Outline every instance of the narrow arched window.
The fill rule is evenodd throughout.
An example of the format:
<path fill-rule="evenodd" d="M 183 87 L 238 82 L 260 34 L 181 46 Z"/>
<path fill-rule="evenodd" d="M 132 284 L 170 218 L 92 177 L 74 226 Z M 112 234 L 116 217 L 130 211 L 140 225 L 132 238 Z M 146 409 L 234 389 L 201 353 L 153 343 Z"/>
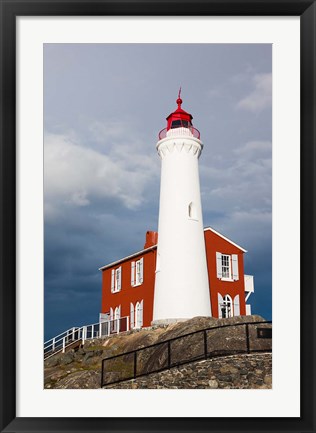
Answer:
<path fill-rule="evenodd" d="M 143 299 L 141 302 L 137 302 L 135 306 L 135 328 L 141 328 L 143 324 Z"/>
<path fill-rule="evenodd" d="M 223 298 L 223 302 L 221 308 L 222 318 L 232 317 L 232 299 L 229 295 L 225 295 Z"/>
<path fill-rule="evenodd" d="M 190 202 L 188 206 L 188 215 L 190 219 L 195 219 L 196 221 L 197 217 L 196 207 L 195 204 L 192 202 Z"/>
<path fill-rule="evenodd" d="M 114 313 L 113 328 L 113 332 L 119 332 L 120 328 L 120 317 L 121 307 L 119 306 L 115 308 Z"/>

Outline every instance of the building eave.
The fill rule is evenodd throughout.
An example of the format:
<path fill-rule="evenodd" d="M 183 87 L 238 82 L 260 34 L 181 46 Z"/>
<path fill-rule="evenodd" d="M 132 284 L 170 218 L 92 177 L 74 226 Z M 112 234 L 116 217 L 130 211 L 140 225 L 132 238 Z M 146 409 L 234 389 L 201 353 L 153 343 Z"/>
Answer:
<path fill-rule="evenodd" d="M 144 249 L 130 255 L 120 259 L 116 261 L 109 264 L 103 266 L 98 269 L 101 271 L 102 271 L 106 269 L 117 265 L 124 262 L 125 261 L 138 256 L 146 253 L 157 248 L 157 244 Z"/>
<path fill-rule="evenodd" d="M 109 264 L 103 266 L 98 269 L 101 271 L 116 266 L 125 261 L 133 258 L 146 253 L 157 248 L 157 244 L 144 249 L 130 255 L 113 262 Z M 236 247 L 242 251 L 246 253 L 248 251 L 243 248 L 212 228 L 211 227 L 208 227 L 204 228 L 204 232 L 206 231 L 210 231 L 228 242 Z"/>
<path fill-rule="evenodd" d="M 246 253 L 248 251 L 246 250 L 223 235 L 212 228 L 211 227 L 207 227 L 203 229 L 205 230 L 203 231 L 208 231 L 208 230 L 212 232 L 222 238 L 236 247 L 242 251 Z"/>

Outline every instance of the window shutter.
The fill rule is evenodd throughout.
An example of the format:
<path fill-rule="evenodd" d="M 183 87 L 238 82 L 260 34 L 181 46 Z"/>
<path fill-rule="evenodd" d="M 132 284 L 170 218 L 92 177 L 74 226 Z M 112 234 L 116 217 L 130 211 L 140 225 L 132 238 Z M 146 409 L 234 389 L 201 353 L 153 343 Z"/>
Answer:
<path fill-rule="evenodd" d="M 140 283 L 143 283 L 143 258 L 141 258 L 140 261 Z"/>
<path fill-rule="evenodd" d="M 232 264 L 233 276 L 233 280 L 239 280 L 238 263 L 238 256 L 237 254 L 233 254 L 232 257 Z"/>
<path fill-rule="evenodd" d="M 142 327 L 143 325 L 143 299 L 140 304 L 140 308 L 139 321 L 139 327 Z"/>
<path fill-rule="evenodd" d="M 222 318 L 222 312 L 221 308 L 223 303 L 223 298 L 221 294 L 219 292 L 218 294 L 218 317 L 221 318 Z"/>
<path fill-rule="evenodd" d="M 131 302 L 130 305 L 130 326 L 132 330 L 134 327 L 134 306 Z"/>
<path fill-rule="evenodd" d="M 120 291 L 121 289 L 121 268 L 120 266 L 117 270 L 118 274 L 118 285 L 117 290 Z"/>
<path fill-rule="evenodd" d="M 236 316 L 239 316 L 240 314 L 240 302 L 239 295 L 236 295 L 234 299 L 234 314 L 232 315 Z"/>
<path fill-rule="evenodd" d="M 115 291 L 114 290 L 115 284 L 115 271 L 116 270 L 112 269 L 111 274 L 111 292 Z"/>
<path fill-rule="evenodd" d="M 216 252 L 216 257 L 217 273 L 217 278 L 222 278 L 222 254 L 220 252 Z"/>
<path fill-rule="evenodd" d="M 135 261 L 132 261 L 131 266 L 131 286 L 134 286 L 135 284 Z"/>

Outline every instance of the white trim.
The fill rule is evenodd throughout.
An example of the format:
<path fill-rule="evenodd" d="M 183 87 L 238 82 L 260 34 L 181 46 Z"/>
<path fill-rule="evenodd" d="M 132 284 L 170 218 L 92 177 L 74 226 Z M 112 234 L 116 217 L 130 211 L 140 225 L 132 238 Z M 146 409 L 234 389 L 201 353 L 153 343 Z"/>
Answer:
<path fill-rule="evenodd" d="M 134 287 L 135 283 L 135 261 L 132 261 L 131 264 L 131 286 Z"/>
<path fill-rule="evenodd" d="M 233 305 L 233 301 L 232 297 L 228 294 L 227 294 L 223 296 L 223 301 L 222 305 L 225 309 L 226 312 L 225 317 L 225 318 L 229 317 L 233 317 L 234 315 L 233 310 L 234 306 Z"/>
<path fill-rule="evenodd" d="M 222 253 L 218 252 L 216 252 L 216 266 L 217 278 L 222 279 Z"/>
<path fill-rule="evenodd" d="M 107 265 L 102 266 L 97 270 L 101 271 L 104 270 L 113 266 L 115 266 L 126 260 L 133 258 L 139 255 L 141 255 L 157 248 L 157 244 L 142 250 L 120 259 Z M 209 230 L 210 231 L 227 241 L 244 252 L 248 252 L 246 250 L 226 237 L 210 227 L 205 227 L 207 228 L 203 228 L 204 232 Z"/>
<path fill-rule="evenodd" d="M 238 258 L 238 254 L 232 254 L 231 257 L 231 274 L 234 281 L 238 281 L 239 279 L 239 267 Z"/>
<path fill-rule="evenodd" d="M 133 329 L 134 329 L 135 325 L 135 317 L 134 306 L 132 302 L 130 304 L 130 328 Z"/>
<path fill-rule="evenodd" d="M 219 292 L 218 295 L 218 318 L 222 318 L 222 312 L 221 308 L 223 303 L 223 298 L 221 294 Z"/>
<path fill-rule="evenodd" d="M 247 252 L 247 250 L 246 250 L 226 237 L 212 228 L 211 227 L 208 227 L 204 228 L 204 231 L 208 231 L 208 230 L 212 232 L 222 238 L 238 248 L 242 251 L 245 252 Z"/>
<path fill-rule="evenodd" d="M 240 297 L 238 293 L 234 298 L 233 301 L 233 316 L 240 316 Z"/>
<path fill-rule="evenodd" d="M 247 294 L 245 300 L 245 302 L 247 302 L 249 298 L 252 293 L 253 292 L 246 292 Z"/>
<path fill-rule="evenodd" d="M 121 280 L 122 266 L 120 266 L 112 270 L 111 285 L 111 292 L 114 293 L 121 291 Z M 114 274 L 114 285 L 112 288 L 112 283 L 113 275 Z"/>
<path fill-rule="evenodd" d="M 135 310 L 135 315 L 134 328 L 136 329 L 140 329 L 142 325 L 142 303 L 139 301 L 137 301 L 135 305 L 134 312 Z"/>
<path fill-rule="evenodd" d="M 139 255 L 141 255 L 157 248 L 157 244 L 155 245 L 142 250 L 130 255 L 120 259 L 116 261 L 104 266 L 99 268 L 99 271 L 101 271 L 113 266 L 115 266 L 126 260 L 133 258 Z"/>
<path fill-rule="evenodd" d="M 111 274 L 111 291 L 113 294 L 115 287 L 115 269 L 112 269 Z"/>

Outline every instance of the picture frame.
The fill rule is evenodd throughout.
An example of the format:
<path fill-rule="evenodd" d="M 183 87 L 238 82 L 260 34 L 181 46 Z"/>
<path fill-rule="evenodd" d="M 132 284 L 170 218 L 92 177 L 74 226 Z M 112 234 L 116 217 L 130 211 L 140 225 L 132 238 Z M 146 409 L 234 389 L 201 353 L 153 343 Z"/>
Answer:
<path fill-rule="evenodd" d="M 254 0 L 248 2 L 229 0 L 196 2 L 172 0 L 167 3 L 162 1 L 134 2 L 112 1 L 41 1 L 37 2 L 25 1 L 0 0 L 1 8 L 0 24 L 1 30 L 1 236 L 0 240 L 1 256 L 1 298 L 0 391 L 1 401 L 0 412 L 1 432 L 27 432 L 43 431 L 58 432 L 79 431 L 83 432 L 146 431 L 167 432 L 172 431 L 239 432 L 275 432 L 280 431 L 315 432 L 315 417 L 313 404 L 315 397 L 315 342 L 313 338 L 315 334 L 315 296 L 314 292 L 315 280 L 314 260 L 315 254 L 315 160 L 316 103 L 316 8 L 315 1 L 286 0 L 277 2 Z M 84 417 L 72 418 L 16 417 L 17 388 L 16 367 L 16 285 L 17 281 L 16 268 L 16 178 L 18 174 L 16 164 L 16 20 L 17 16 L 103 16 L 121 15 L 130 16 L 264 16 L 299 16 L 301 25 L 301 212 L 301 259 L 300 263 L 301 277 L 301 416 L 297 418 L 216 418 L 166 418 L 162 417 L 148 418 L 94 418 Z"/>

